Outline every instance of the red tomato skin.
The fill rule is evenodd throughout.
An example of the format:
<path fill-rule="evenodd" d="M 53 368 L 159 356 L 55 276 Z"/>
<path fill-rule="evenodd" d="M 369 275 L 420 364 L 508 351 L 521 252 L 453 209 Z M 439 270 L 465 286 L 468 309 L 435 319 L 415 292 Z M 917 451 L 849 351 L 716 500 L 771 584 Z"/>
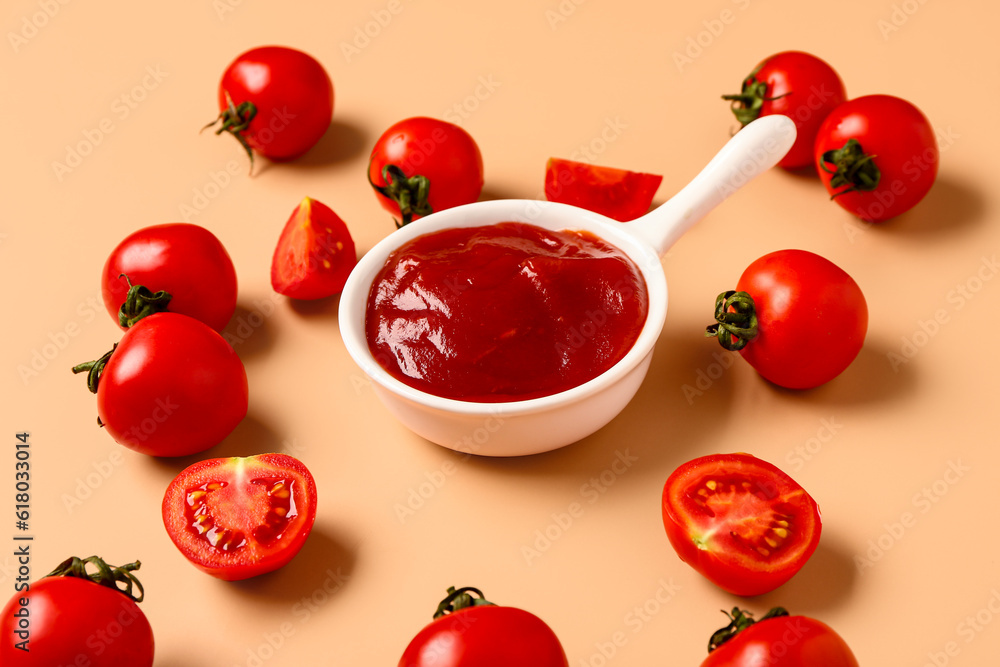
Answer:
<path fill-rule="evenodd" d="M 847 99 L 844 84 L 835 70 L 825 61 L 811 54 L 798 51 L 786 51 L 771 56 L 761 63 L 756 78 L 767 83 L 767 98 L 778 98 L 763 102 L 759 116 L 774 115 L 786 115 L 794 121 L 797 132 L 796 139 L 792 147 L 779 164 L 782 168 L 795 169 L 813 165 L 813 147 L 819 128 L 829 113 Z"/>
<path fill-rule="evenodd" d="M 241 360 L 229 344 L 217 333 L 199 321 L 184 315 L 169 313 L 159 313 L 143 318 L 125 333 L 102 373 L 98 388 L 98 413 L 106 431 L 118 442 L 135 451 L 154 456 L 176 457 L 201 452 L 221 442 L 247 414 L 248 390 L 246 373 Z"/>
<path fill-rule="evenodd" d="M 767 254 L 751 264 L 739 279 L 736 289 L 750 294 L 754 301 L 759 323 L 759 334 L 739 352 L 764 378 L 777 385 L 791 389 L 807 389 L 819 386 L 835 378 L 849 366 L 863 346 L 868 324 L 868 307 L 860 287 L 847 273 L 825 258 L 805 250 L 783 250 Z"/>
<path fill-rule="evenodd" d="M 275 291 L 291 298 L 308 300 L 329 297 L 340 293 L 357 261 L 355 244 L 345 223 L 332 209 L 320 202 L 307 197 L 294 211 L 284 227 L 272 258 L 271 279 L 272 286 Z"/>
<path fill-rule="evenodd" d="M 220 111 L 225 111 L 228 105 L 227 93 L 236 107 L 248 100 L 256 106 L 257 114 L 241 134 L 254 151 L 275 161 L 291 160 L 303 154 L 315 145 L 330 127 L 334 104 L 334 91 L 331 79 L 321 64 L 311 56 L 301 51 L 281 46 L 265 46 L 252 49 L 240 55 L 226 68 L 220 83 L 218 97 Z"/>
<path fill-rule="evenodd" d="M 547 200 L 578 206 L 625 223 L 641 216 L 648 211 L 657 190 L 662 181 L 662 176 L 554 158 L 550 158 L 547 164 L 544 189 Z"/>
<path fill-rule="evenodd" d="M 397 667 L 539 667 L 569 667 L 566 655 L 557 637 L 545 622 L 529 612 L 514 607 L 492 606 L 480 606 L 458 610 L 435 620 L 420 631 L 406 648 Z"/>
<path fill-rule="evenodd" d="M 755 623 L 715 650 L 701 663 L 701 667 L 858 667 L 857 660 L 847 643 L 829 626 L 817 620 L 803 616 L 788 616 L 766 619 Z"/>
<path fill-rule="evenodd" d="M 697 458 L 678 467 L 663 486 L 662 513 L 667 536 L 679 558 L 722 589 L 732 594 L 747 597 L 759 595 L 772 591 L 785 583 L 795 575 L 814 553 L 820 541 L 822 521 L 818 505 L 797 483 L 774 465 L 746 454 L 717 454 Z M 748 562 L 740 556 L 712 550 L 711 545 L 703 548 L 693 533 L 678 493 L 722 467 L 745 471 L 746 477 L 762 490 L 776 489 L 776 497 L 787 492 L 801 490 L 804 495 L 799 507 L 800 511 L 799 522 L 803 532 L 794 534 L 793 539 L 800 540 L 793 553 L 784 562 L 776 563 L 763 560 Z"/>
<path fill-rule="evenodd" d="M 922 200 L 932 187 L 937 175 L 940 155 L 934 130 L 930 122 L 919 109 L 907 101 L 890 95 L 870 95 L 853 99 L 839 106 L 826 118 L 817 135 L 814 150 L 814 158 L 820 178 L 831 195 L 844 188 L 834 189 L 830 184 L 833 175 L 823 169 L 822 155 L 828 151 L 840 149 L 851 137 L 857 140 L 866 154 L 871 155 L 881 174 L 878 187 L 871 191 L 853 191 L 837 195 L 834 199 L 841 207 L 867 222 L 882 222 L 906 212 Z"/>
<path fill-rule="evenodd" d="M 81 578 L 60 576 L 44 578 L 30 584 L 29 591 L 16 593 L 0 613 L 0 663 L 6 667 L 50 667 L 85 664 L 91 667 L 149 667 L 153 665 L 154 639 L 149 621 L 136 603 L 122 593 Z M 27 598 L 30 617 L 28 653 L 14 648 L 18 619 L 14 617 L 21 598 Z"/>
<path fill-rule="evenodd" d="M 273 453 L 252 456 L 209 459 L 193 464 L 177 475 L 167 488 L 161 506 L 162 517 L 167 533 L 180 552 L 198 569 L 214 577 L 227 581 L 239 581 L 277 570 L 288 564 L 304 545 L 314 525 L 317 512 L 317 490 L 313 476 L 303 463 L 288 455 Z M 228 474 L 235 468 L 249 479 L 253 474 L 278 476 L 285 475 L 301 481 L 293 496 L 298 514 L 294 527 L 289 528 L 276 546 L 253 545 L 254 552 L 226 554 L 208 547 L 190 532 L 184 510 L 187 499 L 187 490 L 206 481 L 227 481 L 235 484 L 234 475 Z M 245 526 L 234 526 L 241 529 Z"/>
<path fill-rule="evenodd" d="M 372 150 L 369 167 L 369 177 L 372 183 L 379 186 L 387 185 L 381 171 L 385 165 L 392 164 L 401 168 L 407 177 L 422 175 L 430 181 L 428 197 L 432 212 L 474 202 L 480 197 L 484 183 L 482 154 L 474 139 L 462 127 L 443 121 L 426 117 L 412 117 L 394 124 L 383 133 Z M 396 202 L 376 191 L 376 195 L 382 208 L 399 220 L 400 212 Z M 414 215 L 414 220 L 422 216 Z"/>
<path fill-rule="evenodd" d="M 154 292 L 165 290 L 173 296 L 166 311 L 192 316 L 217 331 L 222 331 L 234 314 L 237 300 L 237 277 L 231 258 L 218 238 L 205 228 L 190 223 L 171 223 L 143 228 L 132 233 L 119 243 L 107 259 L 102 274 L 102 295 L 105 306 L 114 322 L 118 324 L 118 311 L 126 299 L 128 284 L 121 274 L 125 274 L 134 285 L 143 285 Z"/>

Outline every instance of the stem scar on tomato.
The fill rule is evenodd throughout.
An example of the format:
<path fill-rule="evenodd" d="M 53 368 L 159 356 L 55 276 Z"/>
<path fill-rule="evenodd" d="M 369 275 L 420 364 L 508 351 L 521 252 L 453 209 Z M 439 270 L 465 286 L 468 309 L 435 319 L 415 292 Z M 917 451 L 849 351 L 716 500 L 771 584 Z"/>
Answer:
<path fill-rule="evenodd" d="M 370 185 L 380 194 L 396 202 L 400 208 L 401 220 L 396 222 L 396 227 L 400 228 L 410 223 L 415 215 L 423 217 L 432 213 L 432 208 L 429 202 L 430 181 L 424 176 L 418 174 L 408 178 L 401 168 L 394 164 L 386 164 L 380 172 L 386 185 L 380 186 L 371 181 L 371 169 L 369 164 L 368 177 Z"/>
<path fill-rule="evenodd" d="M 213 132 L 218 136 L 224 132 L 228 132 L 237 139 L 248 155 L 250 164 L 250 171 L 252 175 L 254 162 L 253 150 L 242 133 L 248 128 L 250 123 L 257 114 L 257 107 L 251 101 L 244 101 L 239 105 L 235 105 L 227 90 L 224 95 L 227 101 L 227 107 L 211 122 L 202 127 L 201 132 L 219 123 L 220 127 Z"/>
<path fill-rule="evenodd" d="M 705 337 L 716 337 L 724 348 L 731 351 L 738 351 L 742 349 L 754 338 L 758 335 L 758 319 L 755 309 L 753 298 L 745 291 L 728 290 L 718 295 L 715 307 L 715 318 L 717 322 L 706 327 Z"/>
<path fill-rule="evenodd" d="M 836 191 L 831 195 L 831 199 L 850 192 L 866 192 L 875 190 L 880 182 L 881 174 L 874 161 L 875 155 L 866 154 L 857 139 L 851 138 L 839 149 L 824 152 L 821 157 L 820 166 L 827 173 L 832 175 L 829 185 Z M 833 165 L 832 169 L 826 165 Z"/>
<path fill-rule="evenodd" d="M 734 607 L 731 612 L 721 611 L 731 620 L 729 624 L 713 633 L 708 643 L 708 652 L 710 653 L 735 637 L 742 631 L 748 628 L 755 623 L 773 618 L 789 616 L 789 612 L 781 607 L 775 607 L 771 609 L 758 621 L 753 618 L 753 613 Z"/>
<path fill-rule="evenodd" d="M 118 591 L 135 602 L 141 602 L 144 598 L 144 590 L 140 582 L 133 573 L 142 566 L 138 560 L 120 567 L 111 566 L 98 556 L 93 556 L 83 559 L 73 556 L 64 561 L 45 577 L 56 577 L 61 576 L 81 578 Z M 92 565 L 98 570 L 94 573 L 90 573 L 86 570 L 88 565 Z M 137 595 L 133 593 L 133 586 L 139 590 Z M 125 589 L 120 588 L 118 583 L 125 583 Z"/>

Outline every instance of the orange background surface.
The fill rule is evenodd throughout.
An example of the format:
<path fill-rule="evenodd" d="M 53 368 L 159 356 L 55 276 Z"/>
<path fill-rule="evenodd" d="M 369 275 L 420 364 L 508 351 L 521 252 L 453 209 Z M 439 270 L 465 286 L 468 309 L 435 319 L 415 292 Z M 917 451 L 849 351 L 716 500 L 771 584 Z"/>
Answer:
<path fill-rule="evenodd" d="M 991 345 L 998 327 L 996 129 L 993 111 L 1000 106 L 994 6 L 985 2 L 849 1 L 840 4 L 745 0 L 681 3 L 587 0 L 487 3 L 402 0 L 326 3 L 223 0 L 165 3 L 11 0 L 0 13 L 4 146 L 0 263 L 4 325 L 0 392 L 0 598 L 13 594 L 13 434 L 26 429 L 32 442 L 32 577 L 42 576 L 68 555 L 99 555 L 116 564 L 140 558 L 159 667 L 266 665 L 393 665 L 450 585 L 477 585 L 494 601 L 534 611 L 557 631 L 572 665 L 698 665 L 725 609 L 740 604 L 760 614 L 774 604 L 826 621 L 850 643 L 862 665 L 992 665 L 1000 651 L 1000 532 L 996 527 L 998 358 Z M 394 229 L 364 179 L 368 153 L 383 129 L 407 116 L 430 115 L 460 123 L 477 139 L 485 159 L 487 197 L 541 197 L 545 160 L 555 155 L 664 175 L 660 203 L 696 174 L 736 127 L 721 94 L 734 91 L 760 58 L 787 49 L 807 49 L 835 65 L 851 96 L 886 92 L 912 100 L 940 134 L 941 168 L 935 188 L 916 209 L 882 226 L 866 226 L 831 202 L 816 179 L 772 170 L 735 195 L 680 241 L 663 261 L 672 293 L 667 322 L 645 383 L 626 411 L 599 433 L 563 450 L 518 460 L 468 459 L 415 437 L 389 416 L 342 348 L 335 299 L 296 304 L 274 294 L 269 283 L 270 254 L 291 211 L 307 194 L 329 205 L 346 220 L 361 254 Z M 202 456 L 160 461 L 123 449 L 95 426 L 95 401 L 69 367 L 102 354 L 119 335 L 100 303 L 99 273 L 110 249 L 135 228 L 186 219 L 209 228 L 225 243 L 240 276 L 239 310 L 228 331 L 248 370 L 250 414 L 228 439 Z M 671 470 L 697 455 L 742 450 L 776 463 L 820 502 L 825 526 L 819 551 L 794 580 L 762 598 L 741 601 L 716 588 L 676 558 L 661 528 L 660 492 Z M 766 383 L 740 359 L 724 369 L 717 344 L 702 338 L 717 293 L 733 286 L 745 266 L 760 255 L 788 246 L 818 252 L 851 273 L 867 295 L 871 316 L 865 349 L 844 375 L 818 390 L 789 393 Z M 162 527 L 159 507 L 165 485 L 185 466 L 201 458 L 285 451 L 305 461 L 318 480 L 320 508 L 314 532 L 298 557 L 282 571 L 241 583 L 224 583 L 196 571 L 174 548 Z M 252 178 L 237 142 L 197 131 L 214 116 L 217 79 L 236 54 L 265 43 L 307 50 L 326 66 L 337 90 L 333 126 L 318 146 L 296 163 L 259 165 Z M 81 146 L 86 153 L 68 173 L 55 167 Z M 565 521 L 573 502 L 584 512 Z"/>

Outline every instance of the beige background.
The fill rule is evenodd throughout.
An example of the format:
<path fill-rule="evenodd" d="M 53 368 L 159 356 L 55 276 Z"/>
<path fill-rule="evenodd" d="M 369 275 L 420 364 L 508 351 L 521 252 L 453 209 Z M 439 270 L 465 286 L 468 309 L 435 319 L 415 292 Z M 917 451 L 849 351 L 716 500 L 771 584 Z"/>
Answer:
<path fill-rule="evenodd" d="M 19 429 L 32 433 L 34 577 L 69 555 L 99 554 L 116 564 L 140 557 L 160 667 L 393 664 L 449 585 L 479 585 L 496 601 L 528 609 L 544 618 L 561 637 L 572 665 L 697 665 L 724 609 L 740 603 L 760 613 L 774 603 L 826 621 L 848 640 L 863 665 L 993 664 L 1000 650 L 996 421 L 998 254 L 995 109 L 1000 105 L 995 11 L 988 2 L 851 1 L 839 4 L 744 0 L 679 3 L 591 0 L 485 3 L 402 0 L 326 3 L 211 0 L 163 3 L 9 0 L 0 13 L 4 147 L 0 260 L 4 319 L 0 435 L 12 445 Z M 409 115 L 433 115 L 459 122 L 477 138 L 486 162 L 487 197 L 540 197 L 547 157 L 580 157 L 585 146 L 597 163 L 663 174 L 660 202 L 694 176 L 735 127 L 720 94 L 737 90 L 740 80 L 764 55 L 792 48 L 811 50 L 837 67 L 851 96 L 890 92 L 920 105 L 941 136 L 942 162 L 937 186 L 917 209 L 881 227 L 866 227 L 829 201 L 817 180 L 773 170 L 739 193 L 681 241 L 664 261 L 672 294 L 668 319 L 646 382 L 626 412 L 599 433 L 559 452 L 516 460 L 469 460 L 416 438 L 388 416 L 344 351 L 337 327 L 336 300 L 297 305 L 274 295 L 269 284 L 270 253 L 290 212 L 306 194 L 327 203 L 347 221 L 361 253 L 394 229 L 364 181 L 368 151 L 383 128 Z M 124 450 L 94 426 L 95 400 L 68 368 L 106 351 L 118 332 L 100 305 L 99 274 L 110 248 L 134 228 L 186 218 L 210 228 L 228 248 L 240 277 L 240 308 L 229 332 L 247 367 L 251 390 L 249 417 L 207 457 L 285 450 L 304 460 L 317 477 L 321 505 L 315 531 L 300 556 L 279 573 L 232 585 L 198 573 L 171 545 L 159 521 L 162 490 L 179 470 L 200 457 L 159 461 Z M 819 500 L 825 521 L 821 548 L 797 578 L 771 595 L 743 602 L 721 592 L 676 558 L 662 530 L 659 502 L 663 481 L 677 465 L 697 455 L 746 450 L 783 467 Z M 783 246 L 813 250 L 841 265 L 862 285 L 872 313 L 868 340 L 857 362 L 838 380 L 810 393 L 783 392 L 763 382 L 741 359 L 725 370 L 714 357 L 720 348 L 700 336 L 717 293 L 732 286 L 750 260 Z M 316 149 L 295 164 L 262 165 L 251 179 L 237 142 L 197 132 L 215 113 L 215 88 L 223 68 L 241 51 L 269 42 L 303 48 L 325 63 L 336 88 L 335 126 Z M 13 550 L 13 447 L 2 448 L 0 469 L 0 555 Z M 13 592 L 12 555 L 0 556 L 0 598 Z M 80 144 L 88 154 L 67 173 L 54 167 Z M 893 368 L 888 355 L 904 353 L 904 340 L 915 344 L 908 362 Z M 585 511 L 567 525 L 561 515 L 576 501 Z M 624 473 L 611 468 L 619 455 L 635 458 Z M 701 379 L 702 395 L 684 396 Z"/>

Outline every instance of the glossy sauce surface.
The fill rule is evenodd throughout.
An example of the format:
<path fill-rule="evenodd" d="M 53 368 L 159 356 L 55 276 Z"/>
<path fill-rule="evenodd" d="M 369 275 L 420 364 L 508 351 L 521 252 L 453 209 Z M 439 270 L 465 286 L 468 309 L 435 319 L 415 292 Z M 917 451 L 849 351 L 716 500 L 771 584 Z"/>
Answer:
<path fill-rule="evenodd" d="M 634 343 L 645 322 L 648 309 L 647 287 L 636 266 L 620 249 L 587 232 L 567 231 L 552 232 L 524 223 L 505 222 L 489 226 L 443 230 L 415 238 L 392 253 L 373 282 L 366 313 L 366 337 L 373 356 L 393 376 L 412 387 L 442 397 L 481 402 L 502 402 L 529 399 L 561 392 L 595 378 L 623 358 Z"/>

